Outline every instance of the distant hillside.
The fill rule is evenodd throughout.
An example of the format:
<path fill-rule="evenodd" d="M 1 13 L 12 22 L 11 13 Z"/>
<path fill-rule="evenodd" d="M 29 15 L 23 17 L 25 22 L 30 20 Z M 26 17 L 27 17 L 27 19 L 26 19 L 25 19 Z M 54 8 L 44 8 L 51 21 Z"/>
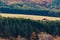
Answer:
<path fill-rule="evenodd" d="M 54 7 L 53 8 L 48 8 L 48 7 L 50 7 L 50 5 L 48 7 L 46 6 L 44 7 L 44 6 L 39 6 L 39 5 L 37 5 L 36 3 L 33 2 L 28 4 L 27 3 L 15 3 L 15 4 L 10 4 L 10 5 L 4 3 L 6 3 L 0 2 L 0 11 L 1 13 L 12 13 L 13 14 L 14 13 L 14 14 L 29 14 L 30 15 L 54 16 L 54 17 L 60 17 L 60 10 L 56 9 Z M 45 4 L 44 5 L 45 5 Z M 59 6 L 58 7 L 59 7 Z M 46 8 L 47 7 L 47 8 Z"/>
<path fill-rule="evenodd" d="M 58 0 L 1 0 L 1 2 L 3 2 L 7 4 L 11 4 L 20 3 L 25 3 L 33 5 L 31 4 L 35 5 L 34 4 L 41 6 L 43 6 L 49 8 L 56 9 L 60 9 L 60 1 Z M 57 8 L 57 6 L 58 6 L 58 7 Z"/>

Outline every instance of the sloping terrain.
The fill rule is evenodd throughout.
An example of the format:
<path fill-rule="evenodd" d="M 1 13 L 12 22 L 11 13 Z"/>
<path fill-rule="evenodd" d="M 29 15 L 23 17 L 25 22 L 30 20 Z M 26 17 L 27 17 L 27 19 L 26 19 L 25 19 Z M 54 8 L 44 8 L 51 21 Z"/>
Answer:
<path fill-rule="evenodd" d="M 1 13 L 11 13 L 11 14 L 30 14 L 30 15 L 40 15 L 40 16 L 52 16 L 52 17 L 60 17 L 60 10 L 59 9 L 60 9 L 60 6 L 59 6 L 59 1 L 57 5 L 54 1 L 52 4 L 46 5 L 46 2 L 44 2 L 44 4 L 41 4 L 41 5 L 39 4 L 39 5 L 34 2 L 31 2 L 31 3 L 26 3 L 24 2 L 24 3 L 14 3 L 14 4 L 11 4 L 9 5 L 5 3 L 2 1 L 0 2 L 0 11 Z M 56 9 L 56 7 L 58 8 Z M 27 2 L 27 1 L 26 1 Z M 55 4 L 56 4 L 56 5 Z M 53 5 L 53 6 L 52 6 Z M 51 6 L 52 6 L 52 7 Z M 53 6 L 54 6 L 54 7 Z M 58 7 L 57 7 L 58 6 Z"/>
<path fill-rule="evenodd" d="M 0 13 L 0 14 L 2 17 L 6 17 L 17 18 L 23 18 L 35 20 L 43 20 L 44 19 L 52 21 L 59 20 L 60 20 L 60 18 L 54 17 L 42 16 L 40 16 L 30 15 L 18 14 L 10 14 Z"/>

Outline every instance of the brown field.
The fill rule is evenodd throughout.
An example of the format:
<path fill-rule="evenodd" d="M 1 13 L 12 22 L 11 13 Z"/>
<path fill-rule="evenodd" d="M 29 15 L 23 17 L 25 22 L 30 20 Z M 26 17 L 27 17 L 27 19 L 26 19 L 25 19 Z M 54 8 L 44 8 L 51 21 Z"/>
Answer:
<path fill-rule="evenodd" d="M 18 14 L 8 14 L 0 13 L 0 14 L 2 17 L 6 17 L 17 18 L 23 18 L 35 20 L 41 20 L 45 18 L 46 18 L 46 19 L 51 21 L 52 19 L 52 21 L 59 20 L 60 20 L 60 18 L 54 17 L 42 16 L 30 15 Z"/>

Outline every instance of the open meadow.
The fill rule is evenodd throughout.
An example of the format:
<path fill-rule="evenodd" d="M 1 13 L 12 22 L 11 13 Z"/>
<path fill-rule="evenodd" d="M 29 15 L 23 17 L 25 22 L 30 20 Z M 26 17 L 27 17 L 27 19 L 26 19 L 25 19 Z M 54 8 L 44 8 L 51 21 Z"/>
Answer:
<path fill-rule="evenodd" d="M 35 20 L 39 20 L 46 19 L 51 21 L 60 20 L 60 18 L 58 17 L 54 17 L 42 16 L 30 15 L 18 14 L 10 14 L 0 13 L 0 16 L 5 17 L 17 18 L 23 18 Z"/>

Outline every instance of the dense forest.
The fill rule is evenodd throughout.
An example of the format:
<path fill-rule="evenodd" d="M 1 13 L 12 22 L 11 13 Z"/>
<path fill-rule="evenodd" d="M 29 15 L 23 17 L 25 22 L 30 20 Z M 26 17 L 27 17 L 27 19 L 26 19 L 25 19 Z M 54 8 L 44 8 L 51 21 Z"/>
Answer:
<path fill-rule="evenodd" d="M 48 21 L 41 20 L 43 21 L 37 20 L 39 21 L 34 20 L 36 21 L 33 20 L 20 18 L 11 18 L 7 17 L 9 18 L 1 17 L 0 15 L 0 37 L 9 37 L 11 35 L 15 37 L 18 35 L 21 35 L 23 37 L 28 37 L 29 38 L 32 32 L 36 32 L 37 34 L 37 29 L 42 32 L 46 32 L 52 35 L 56 34 L 54 35 L 60 35 L 60 21 L 50 21 L 46 20 Z"/>
<path fill-rule="evenodd" d="M 0 13 L 5 13 L 9 14 L 7 13 L 16 14 L 22 14 L 33 15 L 37 15 L 46 16 L 59 17 L 60 17 L 60 12 L 56 12 L 51 10 L 52 11 L 48 10 L 38 10 L 32 9 L 34 10 L 30 9 L 19 9 L 7 8 L 0 8 Z"/>
<path fill-rule="evenodd" d="M 5 13 L 18 14 L 23 14 L 36 15 L 48 16 L 59 17 L 60 17 L 60 13 L 59 9 L 60 7 L 58 6 L 59 7 L 57 11 L 55 8 L 49 8 L 51 7 L 47 8 L 42 7 L 44 6 L 39 6 L 34 3 L 31 4 L 21 3 L 14 4 L 8 5 L 2 2 L 0 2 L 0 13 Z M 54 9 L 54 10 L 53 11 L 53 9 Z"/>

